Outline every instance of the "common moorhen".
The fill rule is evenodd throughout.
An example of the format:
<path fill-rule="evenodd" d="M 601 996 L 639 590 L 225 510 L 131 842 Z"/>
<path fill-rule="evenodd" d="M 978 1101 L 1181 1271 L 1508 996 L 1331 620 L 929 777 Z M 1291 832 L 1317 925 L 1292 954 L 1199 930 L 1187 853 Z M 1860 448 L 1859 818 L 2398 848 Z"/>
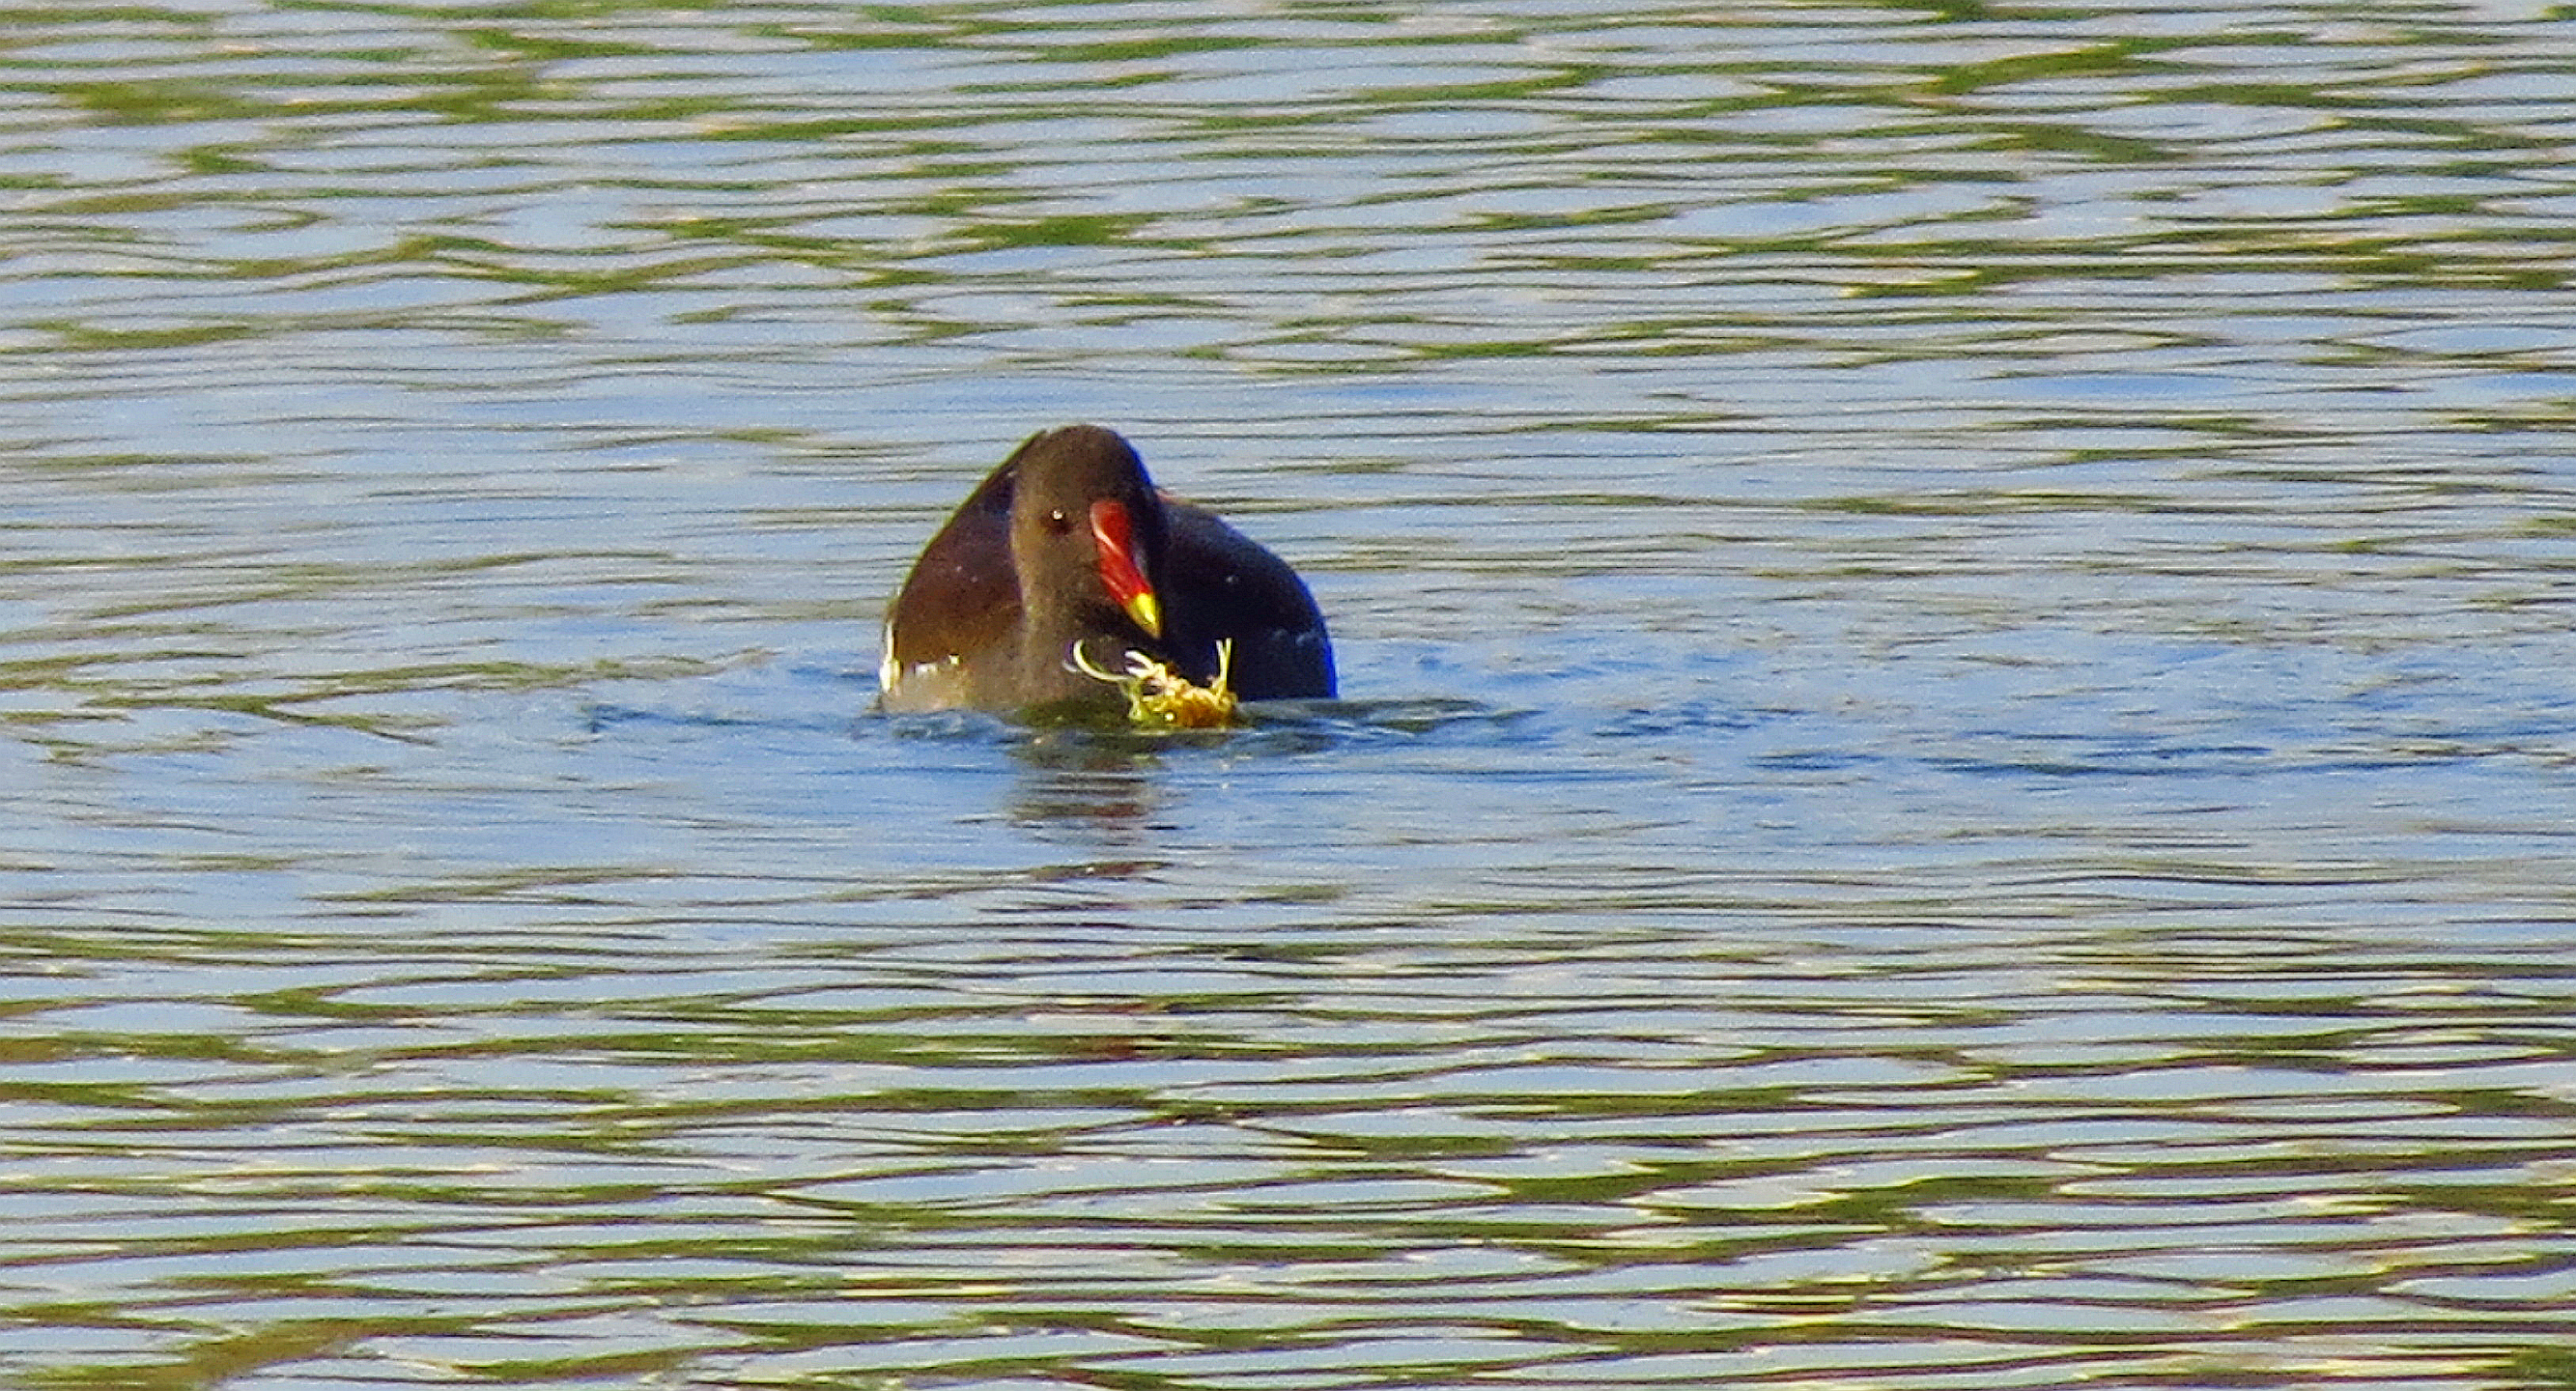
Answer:
<path fill-rule="evenodd" d="M 1044 709 L 1112 711 L 1123 700 L 1117 688 L 1075 668 L 1075 652 L 1096 669 L 1118 671 L 1132 652 L 1165 664 L 1202 686 L 1216 680 L 1220 642 L 1231 642 L 1227 676 L 1242 699 L 1332 697 L 1336 687 L 1326 623 L 1304 584 L 1286 563 L 1206 510 L 1159 494 L 1129 442 L 1105 427 L 1074 425 L 1033 435 L 979 485 L 924 549 L 888 610 L 880 675 L 883 709 L 893 713 L 969 708 L 1014 715 Z"/>

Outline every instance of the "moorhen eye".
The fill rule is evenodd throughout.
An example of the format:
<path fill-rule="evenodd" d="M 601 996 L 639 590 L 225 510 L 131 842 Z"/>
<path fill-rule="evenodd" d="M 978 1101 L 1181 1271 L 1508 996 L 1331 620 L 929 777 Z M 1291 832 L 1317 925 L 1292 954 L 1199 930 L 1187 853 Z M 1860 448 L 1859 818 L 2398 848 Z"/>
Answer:
<path fill-rule="evenodd" d="M 882 708 L 892 713 L 964 708 L 1007 714 L 1071 703 L 1115 713 L 1125 702 L 1119 690 L 1073 668 L 1077 645 L 1092 664 L 1121 669 L 1126 654 L 1141 655 L 1204 687 L 1217 677 L 1219 643 L 1231 644 L 1230 689 L 1245 700 L 1331 697 L 1337 688 L 1326 622 L 1290 565 L 1204 509 L 1160 497 L 1129 442 L 1104 427 L 1076 425 L 1033 435 L 979 485 L 925 547 L 888 610 L 880 678 Z M 1068 534 L 1089 520 L 1097 546 L 1020 545 L 1014 539 Z M 1116 526 L 1097 523 L 1104 508 L 1122 518 Z"/>

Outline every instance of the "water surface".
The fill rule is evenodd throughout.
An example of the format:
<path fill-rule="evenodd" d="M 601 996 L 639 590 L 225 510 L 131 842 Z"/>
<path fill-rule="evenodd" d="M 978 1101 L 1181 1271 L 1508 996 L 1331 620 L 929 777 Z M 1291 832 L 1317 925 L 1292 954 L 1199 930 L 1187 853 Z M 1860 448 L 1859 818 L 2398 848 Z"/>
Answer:
<path fill-rule="evenodd" d="M 30 1388 L 765 1387 L 1298 1391 L 1372 1387 L 2563 1387 L 2576 1173 L 2576 708 L 2567 585 L 2576 556 L 2576 312 L 2568 295 L 2576 22 L 2545 6 L 1622 6 L 1536 5 L 223 4 L 15 10 L 0 41 L 0 721 L 1 1374 Z M 1168 485 L 1221 508 L 1303 568 L 1334 623 L 1348 700 L 1218 739 L 1127 740 L 868 714 L 878 608 L 940 516 L 1024 434 L 1079 418 L 1128 431 Z"/>

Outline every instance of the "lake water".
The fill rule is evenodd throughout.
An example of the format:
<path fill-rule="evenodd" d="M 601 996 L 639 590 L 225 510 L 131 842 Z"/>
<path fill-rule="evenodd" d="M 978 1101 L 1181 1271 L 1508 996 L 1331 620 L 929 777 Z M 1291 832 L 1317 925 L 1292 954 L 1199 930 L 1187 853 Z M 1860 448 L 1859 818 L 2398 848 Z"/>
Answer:
<path fill-rule="evenodd" d="M 2576 11 L 2545 5 L 1052 4 L 182 3 L 10 11 L 0 43 L 0 1195 L 0 1380 L 37 1391 L 292 1391 L 447 1386 L 1199 1391 L 1482 1388 L 2569 1387 L 2576 1359 Z M 1335 625 L 1347 700 L 1227 735 L 1132 739 L 870 715 L 879 607 L 939 518 L 1022 436 L 1073 419 L 1125 430 L 1172 489 L 1215 504 L 1302 568 Z"/>

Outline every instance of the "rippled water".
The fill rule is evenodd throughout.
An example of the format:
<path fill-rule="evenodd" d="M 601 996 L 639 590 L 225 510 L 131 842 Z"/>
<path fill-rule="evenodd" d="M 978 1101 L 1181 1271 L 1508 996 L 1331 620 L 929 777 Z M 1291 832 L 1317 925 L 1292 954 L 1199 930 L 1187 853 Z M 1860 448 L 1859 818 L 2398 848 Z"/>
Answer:
<path fill-rule="evenodd" d="M 2545 5 L 2001 6 L 332 3 L 13 8 L 0 38 L 0 789 L 0 1377 L 40 1391 L 547 1385 L 1268 1391 L 1373 1387 L 2567 1387 L 2576 1285 L 2576 696 L 2576 298 L 2576 18 Z M 1020 436 L 1074 418 L 1127 430 L 1172 487 L 1218 505 L 1304 568 L 1337 628 L 1348 702 L 1228 737 L 1130 741 L 868 715 L 878 606 L 937 519 Z"/>

